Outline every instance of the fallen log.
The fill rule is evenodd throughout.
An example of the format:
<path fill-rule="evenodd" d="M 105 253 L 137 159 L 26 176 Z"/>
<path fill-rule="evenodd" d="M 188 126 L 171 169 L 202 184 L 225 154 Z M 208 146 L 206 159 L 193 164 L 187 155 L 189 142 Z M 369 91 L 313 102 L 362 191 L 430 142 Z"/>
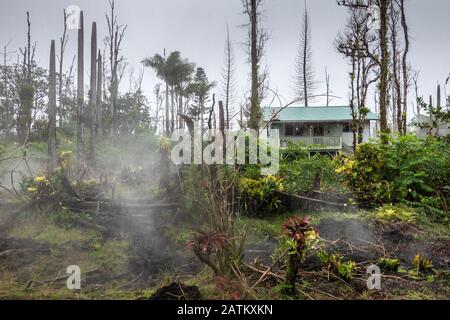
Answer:
<path fill-rule="evenodd" d="M 317 203 L 340 208 L 344 208 L 346 209 L 350 206 L 346 203 L 340 203 L 332 202 L 316 199 L 303 196 L 290 194 L 285 192 L 277 191 L 278 194 L 288 197 L 300 200 Z"/>
<path fill-rule="evenodd" d="M 27 248 L 22 248 L 18 249 L 9 249 L 2 252 L 0 252 L 0 258 L 2 258 L 6 257 L 11 254 L 15 253 L 19 253 L 30 252 L 30 251 L 35 252 L 50 252 L 50 250 L 49 249 L 45 249 Z"/>
<path fill-rule="evenodd" d="M 176 208 L 180 207 L 180 204 L 176 203 L 162 204 L 136 204 L 118 203 L 120 204 L 110 206 L 114 208 L 127 209 L 140 209 L 144 210 L 149 209 L 163 209 L 168 208 L 166 209 Z"/>
<path fill-rule="evenodd" d="M 179 208 L 181 205 L 178 203 L 133 203 L 117 202 L 108 200 L 104 201 L 69 201 L 63 201 L 63 206 L 66 207 L 80 209 L 99 211 L 112 210 L 129 209 L 140 210 L 163 209 L 168 209 Z"/>

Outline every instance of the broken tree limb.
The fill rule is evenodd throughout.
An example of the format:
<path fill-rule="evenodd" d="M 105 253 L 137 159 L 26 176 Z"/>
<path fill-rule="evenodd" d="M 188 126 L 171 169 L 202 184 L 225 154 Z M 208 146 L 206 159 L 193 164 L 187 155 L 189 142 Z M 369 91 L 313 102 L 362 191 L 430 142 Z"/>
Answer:
<path fill-rule="evenodd" d="M 66 274 L 68 275 L 58 276 L 56 276 L 58 277 L 43 281 L 29 280 L 24 290 L 26 290 L 32 288 L 34 288 L 52 283 L 59 281 L 68 279 L 71 275 L 72 274 Z M 92 274 L 99 271 L 101 269 L 93 269 L 95 270 L 88 271 L 83 274 L 86 275 Z M 33 286 L 32 285 L 33 283 L 37 283 L 37 285 Z"/>
<path fill-rule="evenodd" d="M 327 205 L 328 206 L 332 206 L 341 208 L 345 208 L 347 209 L 349 207 L 348 204 L 344 203 L 329 202 L 327 201 L 311 198 L 303 196 L 290 194 L 285 192 L 277 191 L 278 194 L 292 198 L 301 200 L 306 201 L 318 203 Z"/>
<path fill-rule="evenodd" d="M 34 252 L 48 252 L 51 250 L 47 249 L 43 249 L 29 248 L 23 248 L 19 249 L 12 249 L 6 250 L 0 253 L 0 258 L 2 258 L 6 257 L 11 254 L 16 253 L 33 251 Z"/>

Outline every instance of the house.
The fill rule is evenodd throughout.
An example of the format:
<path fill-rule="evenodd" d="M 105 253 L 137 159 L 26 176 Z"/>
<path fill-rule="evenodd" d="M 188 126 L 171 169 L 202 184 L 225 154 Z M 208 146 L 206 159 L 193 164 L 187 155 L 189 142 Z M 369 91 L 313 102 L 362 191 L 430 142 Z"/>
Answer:
<path fill-rule="evenodd" d="M 429 133 L 429 129 L 426 128 L 427 125 L 431 127 L 432 123 L 430 116 L 426 115 L 418 115 L 420 116 L 415 116 L 412 120 L 410 124 L 410 128 L 411 132 L 415 132 L 417 137 L 421 138 L 426 137 Z M 446 123 L 440 122 L 437 128 L 431 129 L 431 135 L 444 137 L 445 136 L 450 135 L 450 124 Z M 425 125 L 422 129 L 418 124 Z"/>
<path fill-rule="evenodd" d="M 352 119 L 350 107 L 342 106 L 334 106 L 330 107 L 288 107 L 283 109 L 279 108 L 262 108 L 264 123 L 271 122 L 270 128 L 280 129 L 280 139 L 281 147 L 286 147 L 288 141 L 303 144 L 310 147 L 312 151 L 334 154 L 340 151 L 351 151 L 353 143 L 353 136 L 351 128 Z M 364 129 L 364 141 L 368 141 L 372 137 L 371 124 L 379 120 L 376 114 L 369 112 L 366 118 Z"/>

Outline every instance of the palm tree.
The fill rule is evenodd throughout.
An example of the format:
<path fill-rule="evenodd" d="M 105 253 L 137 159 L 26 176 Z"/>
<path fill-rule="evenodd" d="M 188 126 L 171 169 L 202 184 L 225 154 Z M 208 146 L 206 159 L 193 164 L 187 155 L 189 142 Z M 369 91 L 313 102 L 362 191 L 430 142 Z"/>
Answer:
<path fill-rule="evenodd" d="M 151 67 L 155 71 L 158 78 L 165 82 L 165 87 L 165 133 L 168 134 L 170 133 L 170 128 L 169 105 L 169 75 L 168 71 L 167 60 L 164 52 L 164 55 L 156 54 L 152 57 L 146 58 L 141 62 L 147 67 Z"/>
<path fill-rule="evenodd" d="M 172 132 L 175 126 L 175 94 L 178 94 L 179 100 L 177 113 L 182 114 L 182 104 L 183 106 L 182 98 L 185 93 L 186 88 L 191 78 L 194 71 L 195 65 L 186 59 L 182 59 L 179 51 L 173 51 L 167 58 L 156 53 L 152 58 L 147 58 L 142 61 L 144 65 L 153 68 L 156 72 L 158 77 L 165 82 L 166 90 L 165 98 L 166 100 L 166 133 Z M 171 119 L 170 121 L 169 104 L 169 91 L 171 96 Z M 178 125 L 181 126 L 181 121 Z"/>
<path fill-rule="evenodd" d="M 195 66 L 186 59 L 182 59 L 181 55 L 179 51 L 175 51 L 170 53 L 170 54 L 166 61 L 168 80 L 171 91 L 172 120 L 172 130 L 174 129 L 175 123 L 175 93 L 178 93 L 181 98 L 182 92 L 182 85 L 189 81 L 194 71 Z M 178 106 L 177 114 L 182 114 L 182 99 L 181 102 Z"/>

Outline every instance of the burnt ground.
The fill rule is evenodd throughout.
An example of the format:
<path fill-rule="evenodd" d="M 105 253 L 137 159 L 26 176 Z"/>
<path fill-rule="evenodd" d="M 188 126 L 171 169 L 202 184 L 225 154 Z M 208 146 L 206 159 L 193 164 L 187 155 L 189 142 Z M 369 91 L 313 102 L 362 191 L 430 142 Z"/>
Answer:
<path fill-rule="evenodd" d="M 197 273 L 199 265 L 193 257 L 187 254 L 185 249 L 166 237 L 164 233 L 164 226 L 167 221 L 166 217 L 171 217 L 172 212 L 156 212 L 152 210 L 126 210 L 121 212 L 115 212 L 113 218 L 102 215 L 86 219 L 90 224 L 55 227 L 52 222 L 46 220 L 43 224 L 39 218 L 24 216 L 23 219 L 18 219 L 0 235 L 0 298 L 46 298 L 49 294 L 64 298 L 73 296 L 72 292 L 65 292 L 66 278 L 65 269 L 70 265 L 81 265 L 83 289 L 79 293 L 87 298 L 106 297 L 118 294 L 120 298 L 129 298 L 125 293 L 145 290 L 159 285 L 160 280 L 170 275 Z M 89 228 L 100 225 L 109 229 L 107 233 Z M 53 227 L 48 228 L 47 224 Z"/>
<path fill-rule="evenodd" d="M 196 275 L 204 268 L 182 244 L 167 236 L 166 229 L 174 227 L 174 212 L 156 212 L 134 210 L 120 213 L 120 218 L 115 220 L 113 231 L 108 234 L 90 234 L 91 230 L 80 229 L 84 237 L 61 242 L 51 241 L 41 235 L 17 238 L 14 233 L 0 235 L 0 298 L 74 298 L 73 293 L 65 291 L 65 268 L 80 261 L 86 271 L 82 278 L 83 288 L 76 298 L 120 298 L 143 299 L 152 298 L 156 288 L 165 288 L 172 294 L 171 286 L 183 286 L 183 282 L 189 280 L 195 284 Z M 345 259 L 359 263 L 353 280 L 349 282 L 325 274 L 315 254 L 311 254 L 304 263 L 300 277 L 305 299 L 450 299 L 449 277 L 450 243 L 448 238 L 430 235 L 431 230 L 405 223 L 380 223 L 361 218 L 343 218 L 338 213 L 319 218 L 313 225 L 320 231 L 320 237 L 328 242 L 327 251 L 341 253 Z M 402 272 L 383 275 L 382 291 L 369 292 L 366 288 L 365 268 L 385 256 L 400 259 Z M 269 234 L 261 242 L 248 242 L 245 251 L 245 262 L 252 263 L 257 257 L 266 266 L 272 264 L 272 255 L 278 244 L 277 235 Z M 417 252 L 422 254 L 433 261 L 435 271 L 430 275 L 414 276 L 412 261 Z M 273 293 L 280 282 L 279 278 L 268 277 L 262 284 L 261 293 L 271 299 L 281 298 Z M 277 266 L 273 271 L 282 276 L 283 266 Z M 19 220 L 15 222 L 19 228 L 24 221 Z M 166 288 L 166 277 L 172 283 Z M 157 297 L 165 295 L 163 289 Z M 208 296 L 203 294 L 202 298 L 214 298 Z M 195 291 L 193 297 L 199 297 Z M 113 248 L 107 251 L 104 247 Z M 127 245 L 122 247 L 124 241 Z"/>
<path fill-rule="evenodd" d="M 450 239 L 447 232 L 443 235 L 428 226 L 421 226 L 420 223 L 390 222 L 374 220 L 363 215 L 356 214 L 351 217 L 344 216 L 339 213 L 331 213 L 323 216 L 312 214 L 313 225 L 319 230 L 320 236 L 323 240 L 321 247 L 330 253 L 336 253 L 342 256 L 344 261 L 353 261 L 357 263 L 352 281 L 345 281 L 324 270 L 322 265 L 315 251 L 310 252 L 303 263 L 299 278 L 302 285 L 300 298 L 305 299 L 436 299 L 450 299 Z M 253 242 L 247 247 L 245 260 L 249 263 L 256 261 L 262 262 L 261 270 L 266 270 L 267 266 L 273 265 L 271 253 L 277 246 L 279 233 L 263 239 L 259 242 Z M 381 258 L 398 258 L 400 265 L 398 272 L 386 272 L 382 276 L 382 290 L 369 291 L 366 284 L 367 278 L 366 271 L 368 266 L 379 263 Z M 274 272 L 264 283 L 269 291 L 265 293 L 270 297 L 276 286 L 280 285 L 284 268 L 284 264 L 279 264 L 273 268 Z M 433 262 L 433 271 L 427 274 L 417 274 L 413 261 L 414 257 L 419 253 Z M 282 222 L 277 221 L 277 229 L 281 229 Z"/>
<path fill-rule="evenodd" d="M 450 240 L 446 239 L 421 240 L 419 237 L 424 235 L 425 231 L 416 226 L 406 223 L 374 224 L 370 224 L 366 221 L 358 219 L 352 219 L 341 221 L 330 219 L 321 222 L 317 227 L 320 232 L 321 237 L 333 242 L 340 240 L 335 249 L 356 262 L 362 262 L 388 256 L 398 258 L 400 262 L 406 265 L 410 265 L 416 254 L 420 253 L 432 260 L 435 267 L 439 269 L 450 269 Z"/>

